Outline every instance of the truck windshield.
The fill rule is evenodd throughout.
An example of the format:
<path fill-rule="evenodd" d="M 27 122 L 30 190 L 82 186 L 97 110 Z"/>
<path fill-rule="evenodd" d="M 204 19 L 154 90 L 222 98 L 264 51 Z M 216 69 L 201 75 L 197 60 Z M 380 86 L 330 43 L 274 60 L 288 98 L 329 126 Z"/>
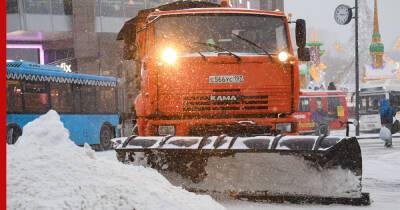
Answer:
<path fill-rule="evenodd" d="M 261 15 L 216 14 L 197 14 L 195 15 L 186 15 L 166 16 L 162 17 L 155 23 L 156 49 L 161 49 L 167 47 L 173 47 L 179 49 L 179 53 L 213 52 L 220 51 L 212 47 L 213 43 L 225 49 L 235 53 L 247 53 L 266 54 L 263 50 L 237 37 L 242 37 L 253 42 L 270 53 L 277 53 L 288 48 L 286 31 L 283 17 L 277 17 Z M 195 42 L 210 43 L 210 46 L 195 45 Z"/>

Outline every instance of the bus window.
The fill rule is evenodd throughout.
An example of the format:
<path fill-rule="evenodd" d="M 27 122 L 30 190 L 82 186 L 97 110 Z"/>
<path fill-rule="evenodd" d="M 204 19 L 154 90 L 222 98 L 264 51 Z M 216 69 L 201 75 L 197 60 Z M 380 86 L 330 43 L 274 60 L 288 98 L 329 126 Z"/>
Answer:
<path fill-rule="evenodd" d="M 299 111 L 302 112 L 309 112 L 310 110 L 309 99 L 307 98 L 300 98 L 300 104 Z"/>
<path fill-rule="evenodd" d="M 330 97 L 326 98 L 328 99 L 328 112 L 331 114 L 333 114 L 337 115 L 337 109 L 340 105 L 340 101 L 338 97 Z"/>
<path fill-rule="evenodd" d="M 115 88 L 111 87 L 98 87 L 98 91 L 99 97 L 98 96 L 99 101 L 99 105 L 98 110 L 100 113 L 115 113 L 116 111 L 116 103 Z"/>
<path fill-rule="evenodd" d="M 397 110 L 395 111 L 400 111 L 400 94 L 398 93 L 396 94 L 392 94 L 391 92 L 390 96 L 390 100 L 389 98 L 391 106 L 395 108 Z"/>
<path fill-rule="evenodd" d="M 96 87 L 94 86 L 83 86 L 79 89 L 81 89 L 81 109 L 82 113 L 98 113 L 98 110 L 96 110 Z"/>
<path fill-rule="evenodd" d="M 7 80 L 7 112 L 10 113 L 19 113 L 23 112 L 22 103 L 22 87 L 20 81 L 12 80 Z"/>
<path fill-rule="evenodd" d="M 381 98 L 385 98 L 385 95 L 370 95 L 368 96 L 361 96 L 360 111 L 362 113 L 378 113 L 379 111 L 379 103 L 381 99 Z"/>
<path fill-rule="evenodd" d="M 50 89 L 51 101 L 51 105 L 52 109 L 53 109 L 60 113 L 69 113 L 73 112 L 73 102 L 71 85 L 70 84 L 52 83 L 51 82 Z"/>
<path fill-rule="evenodd" d="M 317 110 L 318 110 L 322 111 L 323 109 L 322 102 L 322 98 L 318 97 L 316 99 L 316 106 Z"/>
<path fill-rule="evenodd" d="M 72 85 L 74 86 L 72 86 L 73 102 L 73 107 L 74 113 L 81 113 L 81 86 Z"/>
<path fill-rule="evenodd" d="M 23 91 L 25 106 L 25 112 L 30 113 L 43 113 L 49 110 L 49 95 L 47 85 L 49 84 L 45 83 L 34 82 L 30 82 L 26 81 L 25 84 L 24 91 Z"/>

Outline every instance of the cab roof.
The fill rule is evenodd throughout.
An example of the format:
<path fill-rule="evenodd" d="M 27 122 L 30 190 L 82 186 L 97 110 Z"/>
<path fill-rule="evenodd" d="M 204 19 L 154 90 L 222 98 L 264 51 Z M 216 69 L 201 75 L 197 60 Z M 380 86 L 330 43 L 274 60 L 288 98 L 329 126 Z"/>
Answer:
<path fill-rule="evenodd" d="M 219 7 L 215 8 L 193 8 L 174 10 L 164 11 L 160 10 L 156 10 L 150 13 L 149 16 L 171 15 L 188 14 L 210 13 L 217 13 L 222 14 L 226 13 L 243 14 L 255 14 L 262 15 L 281 16 L 285 16 L 283 12 L 273 11 L 256 10 L 252 9 L 236 8 Z"/>

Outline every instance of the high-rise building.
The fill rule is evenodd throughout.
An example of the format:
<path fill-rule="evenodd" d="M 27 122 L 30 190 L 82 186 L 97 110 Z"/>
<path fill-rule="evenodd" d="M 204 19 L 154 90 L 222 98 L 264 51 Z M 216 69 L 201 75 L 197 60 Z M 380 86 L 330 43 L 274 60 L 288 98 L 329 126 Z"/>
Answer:
<path fill-rule="evenodd" d="M 117 34 L 125 21 L 135 16 L 139 10 L 155 7 L 175 0 L 7 0 L 7 59 L 18 60 L 20 59 L 45 64 L 62 64 L 69 67 L 74 72 L 115 76 L 120 78 L 120 111 L 129 111 L 132 103 L 137 93 L 135 88 L 138 84 L 134 83 L 137 72 L 132 61 L 123 60 L 123 43 L 116 40 Z M 248 7 L 253 9 L 276 10 L 283 10 L 283 0 L 231 0 L 233 7 Z M 218 4 L 221 0 L 207 0 Z"/>

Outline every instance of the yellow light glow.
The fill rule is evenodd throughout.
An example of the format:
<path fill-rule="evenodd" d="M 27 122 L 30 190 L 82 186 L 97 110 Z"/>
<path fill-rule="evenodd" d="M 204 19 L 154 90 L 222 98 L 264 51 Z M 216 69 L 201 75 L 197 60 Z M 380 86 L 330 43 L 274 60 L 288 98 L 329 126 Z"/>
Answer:
<path fill-rule="evenodd" d="M 170 64 L 174 64 L 177 58 L 177 54 L 175 50 L 171 48 L 167 48 L 163 51 L 162 56 L 162 60 L 167 63 Z"/>
<path fill-rule="evenodd" d="M 283 51 L 278 54 L 278 59 L 282 62 L 283 62 L 287 61 L 289 56 L 288 53 L 287 53 Z"/>

